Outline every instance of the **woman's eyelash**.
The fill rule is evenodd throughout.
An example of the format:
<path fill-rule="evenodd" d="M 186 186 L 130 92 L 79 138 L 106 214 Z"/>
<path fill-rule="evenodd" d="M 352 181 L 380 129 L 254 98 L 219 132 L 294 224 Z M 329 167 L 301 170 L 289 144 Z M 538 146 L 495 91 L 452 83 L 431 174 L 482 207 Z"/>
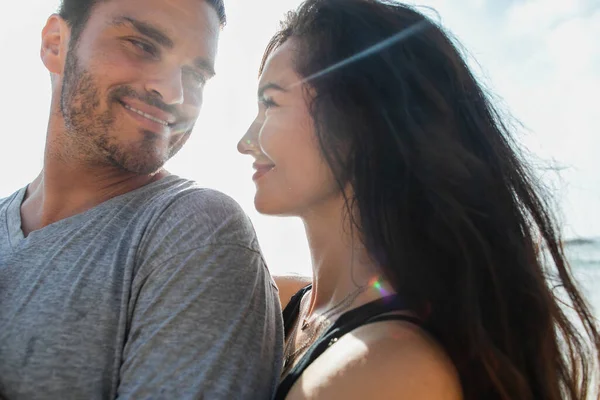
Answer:
<path fill-rule="evenodd" d="M 261 102 L 265 107 L 266 108 L 270 108 L 277 105 L 272 99 L 268 98 L 263 98 L 262 100 L 261 98 Z"/>

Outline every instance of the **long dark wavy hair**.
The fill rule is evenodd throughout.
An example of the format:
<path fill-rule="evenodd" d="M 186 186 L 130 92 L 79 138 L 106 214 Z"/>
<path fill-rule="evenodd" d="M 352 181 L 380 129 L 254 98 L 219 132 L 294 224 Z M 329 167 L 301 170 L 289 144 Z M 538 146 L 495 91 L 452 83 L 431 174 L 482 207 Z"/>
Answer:
<path fill-rule="evenodd" d="M 295 68 L 313 94 L 309 103 L 322 153 L 334 173 L 341 190 L 350 184 L 354 195 L 346 201 L 348 216 L 368 251 L 397 290 L 437 336 L 457 368 L 466 399 L 586 399 L 600 354 L 600 338 L 595 318 L 577 288 L 561 246 L 560 235 L 546 196 L 520 155 L 506 123 L 486 95 L 448 35 L 438 25 L 413 8 L 393 2 L 374 0 L 308 0 L 286 18 L 265 52 L 261 72 L 269 55 L 287 40 L 295 41 Z"/>

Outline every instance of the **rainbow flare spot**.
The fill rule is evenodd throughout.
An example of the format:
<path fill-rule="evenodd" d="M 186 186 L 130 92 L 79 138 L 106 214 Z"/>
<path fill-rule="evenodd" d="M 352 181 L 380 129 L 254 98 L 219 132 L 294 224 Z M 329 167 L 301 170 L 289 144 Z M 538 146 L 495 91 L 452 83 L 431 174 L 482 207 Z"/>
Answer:
<path fill-rule="evenodd" d="M 379 291 L 379 293 L 384 297 L 386 297 L 390 294 L 384 289 L 383 288 L 381 282 L 379 278 L 375 278 L 370 282 L 370 286 Z"/>

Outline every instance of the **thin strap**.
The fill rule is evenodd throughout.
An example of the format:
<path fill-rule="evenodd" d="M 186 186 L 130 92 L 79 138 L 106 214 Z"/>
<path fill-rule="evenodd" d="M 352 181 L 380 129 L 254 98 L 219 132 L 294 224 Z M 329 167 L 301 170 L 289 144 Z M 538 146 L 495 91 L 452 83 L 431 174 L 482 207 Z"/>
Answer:
<path fill-rule="evenodd" d="M 392 320 L 398 320 L 408 322 L 421 327 L 423 326 L 423 321 L 415 317 L 399 314 L 388 314 L 384 315 L 380 315 L 372 318 L 366 321 L 364 325 L 368 324 Z"/>
<path fill-rule="evenodd" d="M 340 316 L 333 326 L 327 332 L 331 331 L 336 327 L 343 327 L 346 329 L 354 329 L 371 319 L 383 315 L 396 311 L 405 311 L 408 309 L 404 302 L 396 295 L 387 296 L 363 305 L 355 309 L 349 311 Z"/>

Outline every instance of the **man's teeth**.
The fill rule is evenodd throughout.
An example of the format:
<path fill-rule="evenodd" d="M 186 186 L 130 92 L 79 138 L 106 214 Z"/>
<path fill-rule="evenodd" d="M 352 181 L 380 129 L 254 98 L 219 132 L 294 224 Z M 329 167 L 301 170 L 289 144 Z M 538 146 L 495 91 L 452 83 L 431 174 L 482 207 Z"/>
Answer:
<path fill-rule="evenodd" d="M 160 124 L 164 126 L 168 126 L 170 124 L 166 121 L 164 121 L 141 111 L 124 104 L 124 107 L 129 110 L 138 114 L 152 121 Z"/>

